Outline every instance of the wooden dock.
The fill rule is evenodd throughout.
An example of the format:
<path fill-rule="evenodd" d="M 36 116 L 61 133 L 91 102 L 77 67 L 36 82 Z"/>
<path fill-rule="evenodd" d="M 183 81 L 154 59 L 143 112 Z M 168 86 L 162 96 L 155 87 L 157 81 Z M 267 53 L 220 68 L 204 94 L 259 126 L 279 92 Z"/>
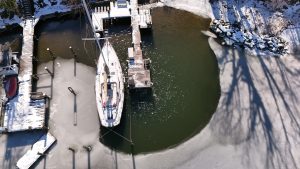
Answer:
<path fill-rule="evenodd" d="M 152 85 L 150 74 L 149 63 L 150 65 L 150 60 L 146 59 L 148 60 L 143 59 L 143 53 L 141 47 L 141 37 L 140 28 L 147 28 L 151 26 L 152 24 L 152 20 L 151 16 L 150 11 L 149 9 L 145 9 L 141 10 L 138 5 L 137 0 L 130 0 L 131 8 L 131 15 L 132 37 L 132 42 L 133 46 L 134 47 L 128 48 L 128 54 L 129 58 L 128 63 L 128 86 L 130 89 L 143 88 L 150 88 Z"/>
<path fill-rule="evenodd" d="M 131 89 L 144 88 L 148 88 L 152 87 L 150 72 L 150 63 L 151 63 L 150 59 L 144 59 L 142 50 L 141 45 L 141 36 L 140 29 L 148 29 L 152 27 L 151 8 L 147 7 L 143 8 L 144 7 L 138 5 L 138 0 L 130 0 L 130 2 L 126 1 L 126 5 L 124 4 L 118 4 L 118 1 L 114 2 L 110 2 L 110 6 L 100 7 L 96 7 L 92 15 L 93 25 L 97 33 L 104 31 L 103 24 L 103 20 L 106 19 L 124 18 L 129 17 L 131 18 L 132 36 L 132 47 L 128 47 L 128 87 Z"/>
<path fill-rule="evenodd" d="M 34 31 L 34 27 L 38 20 L 32 19 L 27 19 L 22 23 L 23 29 L 23 39 L 22 54 L 20 58 L 20 67 L 18 77 L 18 94 L 13 98 L 5 102 L 2 109 L 2 115 L 3 121 L 0 127 L 0 132 L 14 132 L 27 130 L 38 129 L 43 129 L 45 124 L 45 109 L 46 99 L 37 99 L 33 100 L 31 99 L 32 77 L 33 66 L 32 61 L 34 41 L 33 42 Z M 2 92 L 1 98 L 5 98 L 5 93 Z"/>

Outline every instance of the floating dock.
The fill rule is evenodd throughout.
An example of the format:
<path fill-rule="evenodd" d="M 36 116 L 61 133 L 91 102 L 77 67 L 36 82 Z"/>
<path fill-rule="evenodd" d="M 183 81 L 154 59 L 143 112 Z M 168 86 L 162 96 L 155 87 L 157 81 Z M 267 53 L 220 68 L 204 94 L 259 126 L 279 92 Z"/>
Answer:
<path fill-rule="evenodd" d="M 139 6 L 137 0 L 130 0 L 130 2 L 123 0 L 118 0 L 115 2 L 110 2 L 109 6 L 96 7 L 92 15 L 93 25 L 96 31 L 99 35 L 104 30 L 103 25 L 104 20 L 107 19 L 124 18 L 129 17 L 131 18 L 132 36 L 132 47 L 128 48 L 128 86 L 130 89 L 145 88 L 151 88 L 153 83 L 151 82 L 150 69 L 150 63 L 151 63 L 150 59 L 144 59 L 142 50 L 141 45 L 141 36 L 140 29 L 148 29 L 152 27 L 151 8 Z"/>
<path fill-rule="evenodd" d="M 19 169 L 28 169 L 42 156 L 43 156 L 46 151 L 55 143 L 56 139 L 56 138 L 49 133 L 47 133 L 41 137 L 35 144 L 33 144 L 32 148 L 25 153 L 18 161 L 16 165 Z"/>
<path fill-rule="evenodd" d="M 137 0 L 132 0 L 130 1 L 131 5 L 131 15 L 132 37 L 132 43 L 133 47 L 129 48 L 128 49 L 128 54 L 129 58 L 128 63 L 128 86 L 130 89 L 143 88 L 150 88 L 152 85 L 150 74 L 150 62 L 152 62 L 148 59 L 143 59 L 143 53 L 141 47 L 141 36 L 140 29 L 143 28 L 147 28 L 151 27 L 152 23 L 151 12 L 150 14 L 150 9 L 140 9 L 138 5 Z"/>
<path fill-rule="evenodd" d="M 1 92 L 1 115 L 0 132 L 12 132 L 28 130 L 37 129 L 43 129 L 45 126 L 45 120 L 46 100 L 45 98 L 37 99 L 31 99 L 32 84 L 32 76 L 33 66 L 32 62 L 33 50 L 33 45 L 34 27 L 38 20 L 32 19 L 28 19 L 23 22 L 23 39 L 22 54 L 20 58 L 18 80 L 18 92 L 16 96 L 9 100 L 6 99 L 5 92 Z"/>

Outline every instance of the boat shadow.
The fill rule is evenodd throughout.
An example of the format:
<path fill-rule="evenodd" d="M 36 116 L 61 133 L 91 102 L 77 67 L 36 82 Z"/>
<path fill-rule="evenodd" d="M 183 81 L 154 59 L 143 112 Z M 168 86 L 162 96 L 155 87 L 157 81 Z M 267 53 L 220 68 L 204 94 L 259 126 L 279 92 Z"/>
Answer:
<path fill-rule="evenodd" d="M 134 149 L 133 150 L 132 146 L 134 143 L 134 139 L 132 139 L 132 120 L 133 112 L 139 112 L 141 104 L 150 103 L 150 102 L 154 102 L 153 93 L 152 95 L 152 90 L 151 88 L 149 89 L 140 89 L 136 90 L 136 89 L 128 91 L 127 96 L 124 101 L 124 106 L 122 114 L 122 118 L 120 124 L 117 126 L 112 128 L 108 128 L 101 126 L 100 128 L 100 132 L 99 141 L 110 148 L 110 149 L 118 151 L 119 150 L 124 151 L 128 153 L 135 154 Z M 125 105 L 128 104 L 130 105 Z"/>

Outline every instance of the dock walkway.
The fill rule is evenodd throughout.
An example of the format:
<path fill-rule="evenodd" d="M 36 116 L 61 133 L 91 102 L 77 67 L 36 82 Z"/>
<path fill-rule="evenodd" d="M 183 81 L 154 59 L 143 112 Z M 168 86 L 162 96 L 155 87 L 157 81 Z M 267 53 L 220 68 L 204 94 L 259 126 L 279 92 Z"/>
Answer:
<path fill-rule="evenodd" d="M 129 58 L 128 65 L 128 82 L 129 88 L 150 88 L 152 85 L 150 74 L 150 71 L 144 59 L 143 58 L 143 53 L 141 47 L 141 37 L 140 28 L 148 28 L 151 24 L 152 26 L 152 21 L 151 14 L 149 9 L 139 9 L 138 3 L 137 0 L 130 0 L 131 8 L 131 15 L 132 37 L 132 42 L 133 46 L 132 48 L 128 48 L 128 54 Z"/>
<path fill-rule="evenodd" d="M 126 1 L 126 5 L 124 4 L 117 4 L 120 2 L 116 1 L 115 3 L 111 2 L 109 6 L 96 7 L 92 15 L 93 25 L 97 33 L 104 31 L 103 24 L 103 20 L 108 19 L 122 18 L 129 17 L 131 18 L 132 34 L 132 47 L 128 48 L 128 58 L 129 56 L 128 65 L 128 86 L 130 89 L 143 88 L 150 88 L 152 85 L 150 74 L 150 68 L 149 70 L 150 60 L 148 59 L 144 59 L 142 50 L 141 45 L 141 36 L 140 29 L 147 29 L 152 27 L 151 6 L 139 6 L 137 0 L 130 0 L 130 2 Z"/>
<path fill-rule="evenodd" d="M 23 39 L 22 54 L 20 58 L 20 67 L 18 77 L 18 94 L 12 99 L 7 102 L 3 110 L 4 112 L 3 126 L 0 127 L 0 131 L 5 132 L 12 132 L 28 130 L 35 129 L 43 129 L 45 122 L 45 99 L 37 100 L 31 100 L 32 78 L 31 80 L 33 68 L 32 60 L 34 43 L 33 45 L 34 27 L 38 20 L 32 19 L 27 19 L 22 23 L 23 29 Z"/>

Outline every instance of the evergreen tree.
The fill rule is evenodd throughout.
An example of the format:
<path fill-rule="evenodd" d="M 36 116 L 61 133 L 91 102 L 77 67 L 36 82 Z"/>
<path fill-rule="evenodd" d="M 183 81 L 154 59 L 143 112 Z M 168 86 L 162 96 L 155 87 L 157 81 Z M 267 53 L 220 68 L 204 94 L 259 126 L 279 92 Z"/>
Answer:
<path fill-rule="evenodd" d="M 18 6 L 16 2 L 16 0 L 0 0 L 0 9 L 3 9 L 4 11 L 2 15 L 2 17 L 11 17 L 16 13 L 18 13 Z"/>

